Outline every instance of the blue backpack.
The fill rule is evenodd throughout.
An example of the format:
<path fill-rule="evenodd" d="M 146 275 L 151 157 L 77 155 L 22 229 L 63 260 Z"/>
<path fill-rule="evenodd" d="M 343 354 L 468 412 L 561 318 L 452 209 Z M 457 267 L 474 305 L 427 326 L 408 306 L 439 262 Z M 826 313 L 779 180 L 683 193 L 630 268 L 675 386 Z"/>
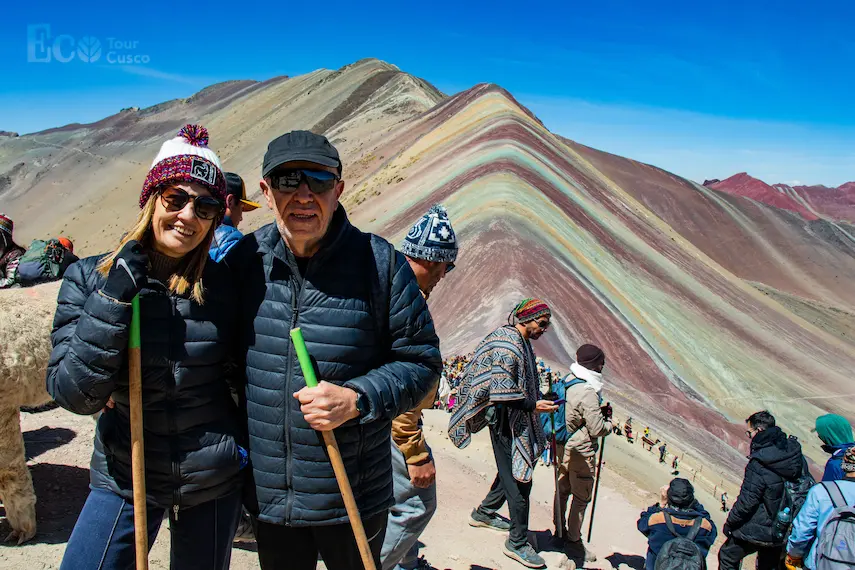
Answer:
<path fill-rule="evenodd" d="M 543 430 L 549 441 L 554 436 L 558 444 L 566 444 L 569 438 L 567 432 L 565 410 L 565 403 L 561 403 L 557 411 L 550 414 L 540 414 L 540 419 Z M 569 387 L 585 382 L 585 381 L 575 377 L 567 382 L 566 377 L 552 387 L 552 391 L 560 401 L 566 399 L 566 389 Z M 554 421 L 554 431 L 553 428 L 553 419 Z"/>

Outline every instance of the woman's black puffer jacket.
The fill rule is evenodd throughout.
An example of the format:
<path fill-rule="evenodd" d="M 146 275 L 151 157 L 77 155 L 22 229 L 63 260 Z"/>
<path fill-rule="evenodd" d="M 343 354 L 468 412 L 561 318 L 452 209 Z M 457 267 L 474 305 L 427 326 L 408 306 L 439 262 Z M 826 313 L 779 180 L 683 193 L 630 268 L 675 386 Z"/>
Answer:
<path fill-rule="evenodd" d="M 222 266 L 208 262 L 203 276 L 205 304 L 171 294 L 161 282 L 150 278 L 140 293 L 143 412 L 147 501 L 177 513 L 179 508 L 194 506 L 226 495 L 239 489 L 241 458 L 236 439 L 240 435 L 238 410 L 230 391 L 229 379 L 236 312 L 230 275 Z M 90 473 L 91 485 L 132 499 L 127 347 L 132 305 L 110 298 L 101 291 L 105 278 L 95 270 L 100 258 L 89 257 L 69 267 L 60 290 L 52 335 L 53 348 L 47 372 L 47 390 L 63 408 L 78 414 L 93 414 L 103 409 L 111 395 L 116 407 L 106 409 L 98 420 Z"/>

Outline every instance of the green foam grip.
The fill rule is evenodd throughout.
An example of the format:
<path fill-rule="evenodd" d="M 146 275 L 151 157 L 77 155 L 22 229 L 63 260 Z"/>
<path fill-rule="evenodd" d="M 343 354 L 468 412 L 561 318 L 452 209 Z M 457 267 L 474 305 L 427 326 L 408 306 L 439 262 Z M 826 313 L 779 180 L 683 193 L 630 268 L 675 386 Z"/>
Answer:
<path fill-rule="evenodd" d="M 318 385 L 317 379 L 305 341 L 303 337 L 300 327 L 291 330 L 290 335 L 295 348 L 300 366 L 307 386 L 311 388 Z"/>
<path fill-rule="evenodd" d="M 129 334 L 129 349 L 137 349 L 141 347 L 140 332 L 140 312 L 139 295 L 136 295 L 132 301 L 132 316 Z"/>

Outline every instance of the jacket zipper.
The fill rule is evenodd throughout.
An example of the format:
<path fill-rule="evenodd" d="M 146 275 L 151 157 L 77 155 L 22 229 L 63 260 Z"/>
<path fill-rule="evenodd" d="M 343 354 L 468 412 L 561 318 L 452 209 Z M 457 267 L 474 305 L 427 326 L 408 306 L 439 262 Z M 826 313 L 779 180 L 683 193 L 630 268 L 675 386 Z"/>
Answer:
<path fill-rule="evenodd" d="M 293 361 L 296 358 L 293 343 L 288 337 L 289 346 L 287 370 L 285 388 L 285 422 L 283 428 L 286 445 L 286 514 L 285 519 L 286 525 L 290 525 L 293 502 L 292 455 L 290 433 L 290 398 L 293 394 L 292 382 L 294 373 Z M 293 277 L 291 278 L 292 300 L 292 317 L 289 331 L 297 326 L 299 315 L 299 299 L 302 293 L 305 281 L 305 276 L 301 276 L 298 287 Z M 291 266 L 292 273 L 296 274 L 295 267 Z M 308 275 L 308 265 L 306 271 Z"/>
<path fill-rule="evenodd" d="M 173 502 L 172 509 L 174 519 L 177 523 L 181 499 L 180 486 L 180 467 L 177 460 L 177 454 L 174 448 L 174 442 L 177 429 L 175 418 L 175 403 L 176 385 L 177 363 L 170 359 L 168 360 L 171 370 L 171 375 L 168 398 L 168 407 L 170 452 L 172 465 L 173 479 Z M 176 313 L 175 299 L 170 297 L 171 313 L 174 321 Z M 172 323 L 170 323 L 169 329 L 169 339 L 168 346 L 172 348 Z"/>

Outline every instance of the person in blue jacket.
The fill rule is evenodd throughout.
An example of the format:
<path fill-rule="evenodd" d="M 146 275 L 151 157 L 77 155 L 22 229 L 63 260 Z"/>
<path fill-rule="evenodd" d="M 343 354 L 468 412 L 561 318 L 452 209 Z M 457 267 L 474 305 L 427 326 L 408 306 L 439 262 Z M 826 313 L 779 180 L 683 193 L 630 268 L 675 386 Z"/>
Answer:
<path fill-rule="evenodd" d="M 840 480 L 844 478 L 844 473 L 841 467 L 841 462 L 846 451 L 854 446 L 853 433 L 850 423 L 843 417 L 832 413 L 817 417 L 814 430 L 823 443 L 822 449 L 831 455 L 826 464 L 822 481 L 829 481 Z"/>
<path fill-rule="evenodd" d="M 792 530 L 787 545 L 787 565 L 794 567 L 802 566 L 810 570 L 816 570 L 816 551 L 817 539 L 822 533 L 835 508 L 828 490 L 823 485 L 836 485 L 848 505 L 855 505 L 855 447 L 847 450 L 843 455 L 840 467 L 845 476 L 841 479 L 814 486 L 809 492 L 804 504 L 793 522 Z"/>
<path fill-rule="evenodd" d="M 217 228 L 209 252 L 211 259 L 216 262 L 220 262 L 237 242 L 244 236 L 238 229 L 244 212 L 252 211 L 260 207 L 258 203 L 247 200 L 245 185 L 241 177 L 237 173 L 227 172 L 224 173 L 227 185 L 227 190 L 225 206 L 225 215 L 221 223 Z"/>
<path fill-rule="evenodd" d="M 694 540 L 695 544 L 700 548 L 702 555 L 706 557 L 717 536 L 717 529 L 709 514 L 695 498 L 693 486 L 688 480 L 681 478 L 674 478 L 668 487 L 663 487 L 659 503 L 653 505 L 641 514 L 637 524 L 638 530 L 648 538 L 648 546 L 645 570 L 654 570 L 657 556 L 666 543 L 675 537 L 668 529 L 665 519 L 666 512 L 671 516 L 674 527 L 680 536 L 687 536 L 692 529 L 694 521 L 699 517 L 703 518 L 700 529 Z"/>

